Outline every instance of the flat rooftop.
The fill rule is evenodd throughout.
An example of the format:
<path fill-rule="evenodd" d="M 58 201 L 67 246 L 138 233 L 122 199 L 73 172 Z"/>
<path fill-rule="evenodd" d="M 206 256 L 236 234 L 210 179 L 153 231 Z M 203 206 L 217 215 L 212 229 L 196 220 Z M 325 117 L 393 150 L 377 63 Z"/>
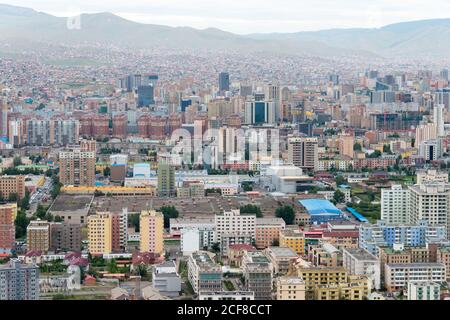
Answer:
<path fill-rule="evenodd" d="M 50 212 L 61 211 L 72 211 L 85 210 L 89 210 L 90 205 L 94 196 L 92 195 L 80 195 L 60 194 L 55 200 L 50 209 Z M 106 210 L 101 210 L 104 211 Z"/>
<path fill-rule="evenodd" d="M 347 249 L 343 249 L 346 251 L 358 260 L 373 261 L 378 261 L 378 259 L 373 255 L 367 251 L 363 249 L 359 248 L 345 248 Z"/>

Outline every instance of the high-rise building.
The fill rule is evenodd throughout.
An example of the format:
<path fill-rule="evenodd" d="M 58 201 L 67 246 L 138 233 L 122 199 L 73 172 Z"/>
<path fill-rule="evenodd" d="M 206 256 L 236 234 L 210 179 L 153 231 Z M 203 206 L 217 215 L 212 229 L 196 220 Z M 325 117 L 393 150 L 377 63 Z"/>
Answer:
<path fill-rule="evenodd" d="M 426 161 L 434 161 L 440 159 L 443 155 L 442 138 L 436 138 L 438 139 L 423 141 L 418 147 L 419 151 L 419 155 Z"/>
<path fill-rule="evenodd" d="M 45 253 L 49 250 L 50 246 L 50 236 L 51 238 L 50 229 L 50 222 L 39 220 L 31 220 L 27 228 L 27 251 L 40 251 Z"/>
<path fill-rule="evenodd" d="M 241 214 L 239 209 L 237 210 L 225 211 L 224 213 L 215 215 L 216 235 L 216 239 L 220 246 L 222 254 L 226 254 L 230 245 L 237 244 L 252 244 L 256 237 L 256 215 Z"/>
<path fill-rule="evenodd" d="M 0 204 L 0 254 L 10 254 L 14 248 L 15 242 L 15 221 L 17 213 L 17 203 L 6 203 L 4 204 Z"/>
<path fill-rule="evenodd" d="M 219 91 L 222 93 L 228 91 L 230 91 L 230 80 L 229 73 L 225 72 L 221 72 L 219 75 Z"/>
<path fill-rule="evenodd" d="M 426 124 L 422 124 L 416 127 L 416 132 L 415 147 L 416 147 L 420 146 L 422 142 L 430 140 L 433 140 L 437 138 L 437 129 L 436 124 L 432 123 L 428 123 Z"/>
<path fill-rule="evenodd" d="M 444 110 L 445 106 L 442 104 L 437 104 L 434 106 L 433 113 L 433 119 L 435 126 L 436 124 L 437 132 L 437 137 L 441 137 L 445 136 L 444 119 Z"/>
<path fill-rule="evenodd" d="M 112 214 L 108 212 L 99 212 L 96 214 L 88 216 L 88 251 L 93 255 L 109 254 L 113 252 L 112 243 L 112 235 L 113 223 Z"/>
<path fill-rule="evenodd" d="M 347 156 L 351 158 L 353 158 L 354 153 L 353 150 L 354 142 L 355 140 L 353 135 L 345 134 L 341 134 L 343 135 L 339 135 L 339 150 L 341 155 Z"/>
<path fill-rule="evenodd" d="M 447 236 L 450 236 L 450 186 L 443 184 L 429 184 L 425 185 L 419 185 L 409 186 L 410 194 L 410 207 L 411 223 L 417 224 L 420 221 L 426 221 L 431 226 L 438 226 L 436 225 L 446 226 L 447 230 Z"/>
<path fill-rule="evenodd" d="M 304 169 L 313 170 L 317 170 L 318 162 L 318 140 L 315 138 L 311 138 L 293 137 L 288 139 L 288 162 L 293 164 L 298 167 Z"/>
<path fill-rule="evenodd" d="M 7 102 L 2 99 L 0 99 L 0 136 L 5 137 L 3 136 L 8 136 L 8 106 Z"/>
<path fill-rule="evenodd" d="M 447 69 L 442 69 L 440 72 L 440 78 L 445 81 L 449 81 L 449 70 Z"/>
<path fill-rule="evenodd" d="M 154 95 L 154 87 L 151 85 L 144 85 L 138 87 L 138 106 L 141 107 L 149 106 L 155 104 Z"/>
<path fill-rule="evenodd" d="M 401 185 L 395 185 L 388 189 L 381 189 L 381 219 L 386 222 L 395 224 L 406 223 L 410 223 L 410 218 L 409 214 L 410 210 L 410 191 L 407 189 L 403 189 Z"/>
<path fill-rule="evenodd" d="M 157 254 L 162 255 L 164 254 L 164 243 L 163 239 L 164 227 L 164 218 L 163 214 L 154 210 L 150 210 L 148 211 L 142 211 L 140 215 L 140 252 L 146 253 L 148 252 Z"/>
<path fill-rule="evenodd" d="M 175 179 L 175 170 L 173 166 L 166 160 L 162 160 L 158 165 L 157 175 L 158 177 L 158 192 L 160 197 L 171 197 L 176 196 Z"/>
<path fill-rule="evenodd" d="M 60 176 L 60 181 L 63 185 L 86 186 L 93 186 L 95 182 L 95 168 L 96 154 L 92 151 L 84 151 L 80 148 L 75 148 L 71 150 L 61 151 L 59 154 Z"/>
<path fill-rule="evenodd" d="M 23 264 L 17 259 L 12 259 L 7 265 L 0 265 L 0 300 L 39 300 L 39 267 L 35 265 L 27 265 Z"/>
<path fill-rule="evenodd" d="M 247 101 L 245 104 L 245 124 L 274 124 L 276 121 L 276 106 L 274 102 L 270 101 L 258 101 Z"/>

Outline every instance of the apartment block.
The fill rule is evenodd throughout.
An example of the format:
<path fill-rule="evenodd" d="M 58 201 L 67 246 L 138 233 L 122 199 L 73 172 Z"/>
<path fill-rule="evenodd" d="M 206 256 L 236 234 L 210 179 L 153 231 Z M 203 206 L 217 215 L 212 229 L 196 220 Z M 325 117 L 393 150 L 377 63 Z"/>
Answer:
<path fill-rule="evenodd" d="M 12 259 L 7 265 L 0 265 L 0 300 L 39 300 L 39 268 L 35 265 L 27 265 L 23 264 L 17 259 Z"/>
<path fill-rule="evenodd" d="M 95 180 L 95 169 L 96 155 L 94 151 L 84 151 L 80 148 L 75 148 L 71 150 L 61 151 L 59 154 L 60 176 L 60 181 L 63 185 L 80 186 L 94 186 Z"/>
<path fill-rule="evenodd" d="M 140 215 L 140 252 L 148 252 L 157 254 L 162 255 L 164 254 L 164 243 L 163 239 L 164 227 L 164 218 L 163 214 L 154 210 L 147 211 L 142 211 Z"/>
<path fill-rule="evenodd" d="M 255 235 L 256 238 L 255 241 L 256 248 L 261 249 L 267 248 L 267 247 L 275 245 L 279 242 L 279 236 L 281 231 L 285 229 L 286 225 L 282 218 L 256 218 Z"/>
<path fill-rule="evenodd" d="M 195 293 L 199 294 L 203 292 L 213 292 L 222 291 L 222 271 L 221 266 L 214 262 L 212 254 L 208 252 L 200 251 L 191 254 L 188 261 L 188 279 Z"/>
<path fill-rule="evenodd" d="M 112 253 L 112 214 L 108 212 L 99 212 L 95 214 L 88 217 L 88 251 L 93 255 L 97 255 L 108 254 Z"/>
<path fill-rule="evenodd" d="M 27 251 L 40 251 L 45 253 L 49 250 L 50 246 L 50 223 L 39 219 L 31 221 L 30 222 L 27 228 Z"/>
<path fill-rule="evenodd" d="M 17 214 L 17 203 L 6 203 L 4 204 L 0 204 L 0 254 L 10 254 L 12 249 L 14 248 L 15 242 L 15 221 Z"/>
<path fill-rule="evenodd" d="M 288 162 L 300 168 L 310 170 L 317 170 L 318 166 L 318 140 L 315 138 L 311 138 L 293 137 L 288 139 Z"/>
<path fill-rule="evenodd" d="M 294 277 L 278 277 L 277 280 L 277 295 L 276 300 L 305 300 L 305 283 L 302 278 Z"/>
<path fill-rule="evenodd" d="M 25 196 L 25 176 L 21 175 L 14 176 L 2 175 L 4 176 L 0 176 L 0 197 L 3 199 L 7 200 L 11 195 L 16 194 L 20 200 L 21 199 Z"/>
<path fill-rule="evenodd" d="M 304 255 L 305 253 L 305 236 L 303 232 L 299 230 L 287 229 L 280 231 L 279 241 L 279 245 L 283 247 L 289 247 L 293 249 L 296 253 L 300 255 Z"/>
<path fill-rule="evenodd" d="M 429 281 L 443 283 L 446 281 L 446 272 L 445 265 L 441 263 L 412 263 L 410 264 L 387 264 L 385 267 L 385 288 L 390 292 L 394 292 L 406 289 L 409 281 Z"/>

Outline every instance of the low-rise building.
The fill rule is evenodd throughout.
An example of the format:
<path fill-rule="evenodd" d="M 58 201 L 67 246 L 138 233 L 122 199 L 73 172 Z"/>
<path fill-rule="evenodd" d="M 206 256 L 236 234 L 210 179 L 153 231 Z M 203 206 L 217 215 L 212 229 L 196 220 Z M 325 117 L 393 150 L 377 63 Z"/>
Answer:
<path fill-rule="evenodd" d="M 343 248 L 343 265 L 349 274 L 356 275 L 365 275 L 371 280 L 371 284 L 373 288 L 379 290 L 381 286 L 380 279 L 380 263 L 378 259 L 373 255 L 367 251 L 359 248 L 355 249 L 349 249 Z"/>
<path fill-rule="evenodd" d="M 440 283 L 444 283 L 446 280 L 446 274 L 445 265 L 440 263 L 412 263 L 410 264 L 386 264 L 385 269 L 385 287 L 390 292 L 394 292 L 406 289 L 409 281 L 430 281 Z"/>
<path fill-rule="evenodd" d="M 215 301 L 219 300 L 220 301 L 226 300 L 227 301 L 242 301 L 255 300 L 255 297 L 253 292 L 247 291 L 219 291 L 215 292 L 200 292 L 198 299 L 198 300 Z"/>
<path fill-rule="evenodd" d="M 214 262 L 212 254 L 208 252 L 202 251 L 198 251 L 200 252 L 195 252 L 190 255 L 188 263 L 188 279 L 195 293 L 199 294 L 197 293 L 208 291 L 216 292 L 222 290 L 222 271 L 220 265 Z"/>
<path fill-rule="evenodd" d="M 267 248 L 267 247 L 279 244 L 279 239 L 280 231 L 284 230 L 286 226 L 285 221 L 281 218 L 256 218 L 255 234 L 256 236 L 255 242 L 256 248 L 261 249 Z"/>
<path fill-rule="evenodd" d="M 305 253 L 305 236 L 303 232 L 299 230 L 295 229 L 287 229 L 280 231 L 280 238 L 279 242 L 280 246 L 285 247 L 289 247 L 293 249 L 296 253 L 300 255 L 304 255 Z"/>
<path fill-rule="evenodd" d="M 268 257 L 274 269 L 274 274 L 286 274 L 288 271 L 291 263 L 299 257 L 292 248 L 288 247 L 269 247 L 264 250 L 264 254 Z"/>
<path fill-rule="evenodd" d="M 407 289 L 407 300 L 440 300 L 440 290 L 441 286 L 439 283 L 427 281 L 409 281 Z"/>
<path fill-rule="evenodd" d="M 181 279 L 176 270 L 176 264 L 172 261 L 168 261 L 154 267 L 152 277 L 152 284 L 153 288 L 159 291 L 162 295 L 169 296 L 179 296 L 181 289 Z"/>
<path fill-rule="evenodd" d="M 305 283 L 302 278 L 296 277 L 278 277 L 277 280 L 277 300 L 305 300 Z"/>

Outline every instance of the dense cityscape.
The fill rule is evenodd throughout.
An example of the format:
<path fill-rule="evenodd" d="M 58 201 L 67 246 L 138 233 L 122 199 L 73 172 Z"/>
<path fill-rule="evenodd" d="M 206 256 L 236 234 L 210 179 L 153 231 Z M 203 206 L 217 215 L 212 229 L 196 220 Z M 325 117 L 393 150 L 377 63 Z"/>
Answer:
<path fill-rule="evenodd" d="M 173 50 L 131 50 L 119 47 L 46 45 L 16 54 L 0 54 L 0 300 L 450 300 L 450 81 L 449 74 L 450 60 L 430 57 L 426 59 L 353 56 L 333 57 L 283 54 Z M 0 46 L 1 52 L 12 45 L 4 41 Z"/>

